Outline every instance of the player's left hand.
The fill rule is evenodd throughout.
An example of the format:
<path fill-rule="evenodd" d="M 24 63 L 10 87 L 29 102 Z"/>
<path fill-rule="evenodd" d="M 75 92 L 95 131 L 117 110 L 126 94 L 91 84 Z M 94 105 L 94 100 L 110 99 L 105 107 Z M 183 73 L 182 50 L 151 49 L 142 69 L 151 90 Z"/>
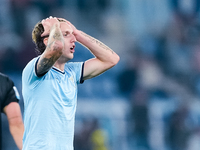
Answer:
<path fill-rule="evenodd" d="M 71 27 L 73 29 L 73 33 L 76 37 L 78 30 L 71 22 L 67 21 L 67 22 Z"/>

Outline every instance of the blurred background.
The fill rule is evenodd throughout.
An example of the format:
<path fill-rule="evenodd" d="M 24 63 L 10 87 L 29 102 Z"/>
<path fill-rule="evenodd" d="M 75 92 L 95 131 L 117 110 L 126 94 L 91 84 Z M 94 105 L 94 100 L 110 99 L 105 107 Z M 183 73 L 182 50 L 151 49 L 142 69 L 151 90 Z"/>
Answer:
<path fill-rule="evenodd" d="M 31 38 L 31 33 L 33 28 L 36 23 L 44 18 L 51 16 L 66 18 L 79 29 L 97 38 L 106 44 L 122 57 L 119 62 L 115 67 L 96 78 L 85 81 L 83 85 L 79 85 L 78 102 L 76 117 L 75 136 L 74 144 L 75 150 L 200 150 L 200 86 L 200 0 L 0 0 L 0 72 L 7 74 L 13 81 L 21 94 L 21 77 L 22 71 L 25 66 L 32 58 L 36 56 L 35 47 Z M 17 148 L 9 132 L 6 116 L 2 114 L 3 120 L 2 124 L 3 136 L 3 150 L 16 150 Z M 93 57 L 86 48 L 77 43 L 75 56 L 73 61 L 84 61 L 89 58 Z M 21 96 L 20 105 L 23 113 L 23 97 Z"/>

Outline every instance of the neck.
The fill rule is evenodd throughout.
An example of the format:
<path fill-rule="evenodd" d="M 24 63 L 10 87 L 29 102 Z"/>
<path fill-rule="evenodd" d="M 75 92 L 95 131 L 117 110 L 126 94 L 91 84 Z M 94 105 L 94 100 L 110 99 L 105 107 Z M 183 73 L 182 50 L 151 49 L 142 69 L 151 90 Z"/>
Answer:
<path fill-rule="evenodd" d="M 65 63 L 60 64 L 56 62 L 53 66 L 60 70 L 60 71 L 64 71 L 64 69 Z"/>

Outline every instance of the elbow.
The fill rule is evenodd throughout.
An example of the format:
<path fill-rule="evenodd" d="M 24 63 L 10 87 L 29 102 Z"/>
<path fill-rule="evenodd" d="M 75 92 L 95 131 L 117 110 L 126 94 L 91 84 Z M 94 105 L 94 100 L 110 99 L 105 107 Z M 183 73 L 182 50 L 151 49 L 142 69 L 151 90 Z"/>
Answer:
<path fill-rule="evenodd" d="M 12 126 L 23 126 L 23 121 L 21 117 L 22 116 L 17 116 L 17 117 L 10 119 L 9 120 L 9 125 Z"/>
<path fill-rule="evenodd" d="M 120 57 L 116 54 L 115 58 L 114 56 L 111 62 L 112 65 L 110 66 L 112 67 L 116 65 L 117 65 L 118 61 L 119 63 Z"/>
<path fill-rule="evenodd" d="M 11 134 L 14 134 L 16 131 L 22 133 L 23 135 L 24 129 L 24 125 L 22 120 L 21 117 L 17 117 L 19 118 L 13 119 L 10 121 L 9 122 L 9 127 Z"/>
<path fill-rule="evenodd" d="M 119 55 L 116 56 L 115 65 L 119 62 L 120 58 Z"/>

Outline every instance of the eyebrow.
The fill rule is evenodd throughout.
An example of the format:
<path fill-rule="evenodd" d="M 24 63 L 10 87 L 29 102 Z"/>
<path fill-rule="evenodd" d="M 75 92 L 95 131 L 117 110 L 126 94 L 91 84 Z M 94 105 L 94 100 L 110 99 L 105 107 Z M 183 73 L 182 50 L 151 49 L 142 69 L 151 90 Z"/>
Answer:
<path fill-rule="evenodd" d="M 63 35 L 65 33 L 70 34 L 70 31 L 62 31 Z"/>
<path fill-rule="evenodd" d="M 56 18 L 59 20 L 57 21 L 64 22 L 68 22 L 65 20 L 60 18 Z"/>

